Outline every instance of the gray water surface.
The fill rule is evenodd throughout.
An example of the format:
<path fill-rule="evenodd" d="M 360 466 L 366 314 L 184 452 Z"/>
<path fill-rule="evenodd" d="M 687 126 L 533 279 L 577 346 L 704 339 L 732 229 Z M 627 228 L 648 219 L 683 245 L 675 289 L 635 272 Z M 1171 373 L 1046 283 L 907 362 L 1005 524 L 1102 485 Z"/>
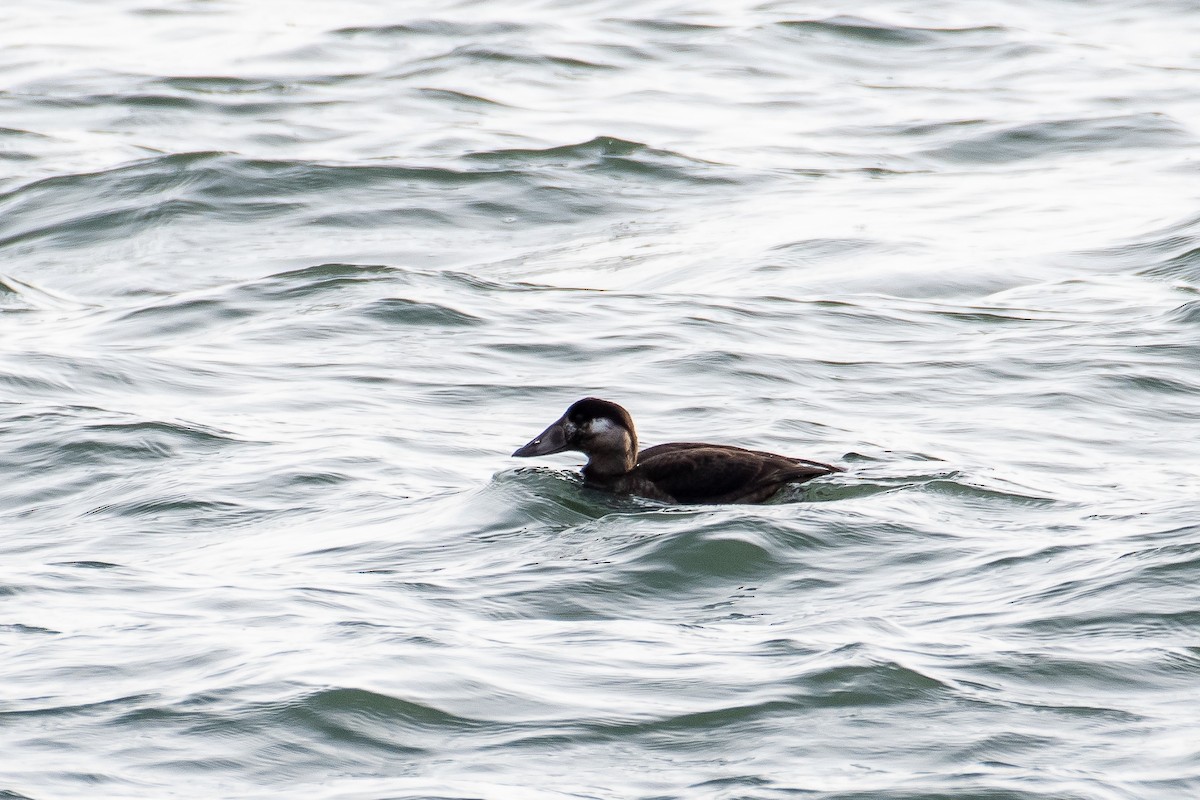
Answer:
<path fill-rule="evenodd" d="M 1186 2 L 789 3 L 462 2 L 450 4 L 53 1 L 0 10 L 0 798 L 26 798 L 798 798 L 826 800 L 1157 800 L 1200 795 L 1200 11 Z M 643 443 L 705 439 L 840 463 L 847 472 L 789 490 L 767 506 L 671 507 L 584 489 L 571 454 L 526 463 L 508 455 L 585 394 L 617 400 L 633 413 Z"/>

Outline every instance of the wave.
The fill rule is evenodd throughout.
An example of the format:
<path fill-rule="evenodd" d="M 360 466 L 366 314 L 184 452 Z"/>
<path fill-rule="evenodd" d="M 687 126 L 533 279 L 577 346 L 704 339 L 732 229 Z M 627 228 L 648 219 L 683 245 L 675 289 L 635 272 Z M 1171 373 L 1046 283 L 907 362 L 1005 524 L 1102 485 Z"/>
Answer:
<path fill-rule="evenodd" d="M 921 155 L 947 162 L 989 164 L 1008 163 L 1030 159 L 1050 159 L 1078 154 L 1090 154 L 1113 149 L 1140 149 L 1174 147 L 1192 143 L 1195 139 L 1177 122 L 1161 112 L 1110 117 L 1055 119 L 1013 126 L 975 125 L 994 129 L 983 133 L 959 137 L 956 141 L 937 148 L 924 151 Z"/>
<path fill-rule="evenodd" d="M 199 219 L 220 220 L 223 225 L 318 225 L 349 228 L 397 225 L 406 219 L 424 226 L 458 228 L 468 221 L 473 225 L 503 226 L 518 218 L 533 222 L 566 223 L 608 214 L 655 196 L 664 181 L 701 187 L 738 182 L 744 178 L 736 171 L 619 139 L 600 137 L 581 144 L 537 150 L 493 150 L 464 154 L 454 165 L 332 164 L 290 160 L 267 160 L 215 152 L 183 153 L 156 157 L 98 172 L 63 175 L 33 181 L 0 194 L 0 249 L 72 248 L 121 239 Z M 611 195 L 598 205 L 598 185 L 633 180 L 622 192 L 623 200 Z M 447 211 L 447 193 L 470 190 L 470 199 Z"/>
<path fill-rule="evenodd" d="M 925 46 L 951 38 L 987 36 L 991 38 L 1008 30 L 1004 27 L 991 25 L 967 26 L 959 28 L 940 28 L 891 24 L 867 18 L 847 15 L 841 15 L 818 20 L 785 20 L 775 24 L 781 28 L 801 33 L 830 36 L 871 45 Z"/>

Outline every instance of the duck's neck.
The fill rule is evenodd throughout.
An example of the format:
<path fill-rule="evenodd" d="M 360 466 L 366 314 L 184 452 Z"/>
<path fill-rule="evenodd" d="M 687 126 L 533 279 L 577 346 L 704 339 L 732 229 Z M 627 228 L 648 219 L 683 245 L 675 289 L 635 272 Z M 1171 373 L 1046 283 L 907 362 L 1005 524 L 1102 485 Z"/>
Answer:
<path fill-rule="evenodd" d="M 582 472 L 586 480 L 599 483 L 609 482 L 633 470 L 637 462 L 637 435 L 628 431 L 621 431 L 624 435 L 619 443 L 614 442 L 609 446 L 591 450 L 587 453 L 589 457 L 588 463 L 583 467 Z"/>

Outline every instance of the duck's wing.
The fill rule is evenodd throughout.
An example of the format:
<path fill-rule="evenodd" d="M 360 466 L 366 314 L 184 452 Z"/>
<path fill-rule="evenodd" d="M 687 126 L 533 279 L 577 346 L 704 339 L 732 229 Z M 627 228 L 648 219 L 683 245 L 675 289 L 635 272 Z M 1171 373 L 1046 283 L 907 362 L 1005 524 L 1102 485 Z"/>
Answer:
<path fill-rule="evenodd" d="M 654 485 L 658 490 L 682 503 L 719 503 L 758 502 L 770 496 L 784 483 L 805 481 L 841 470 L 830 465 L 729 446 L 694 443 L 673 443 L 653 447 L 641 452 L 636 472 L 640 478 Z"/>

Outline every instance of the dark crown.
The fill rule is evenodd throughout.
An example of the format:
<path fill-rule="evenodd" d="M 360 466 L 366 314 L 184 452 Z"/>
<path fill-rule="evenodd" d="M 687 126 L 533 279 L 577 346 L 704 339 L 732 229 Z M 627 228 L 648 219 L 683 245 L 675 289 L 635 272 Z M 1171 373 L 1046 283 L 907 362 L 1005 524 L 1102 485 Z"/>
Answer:
<path fill-rule="evenodd" d="M 630 431 L 634 430 L 632 420 L 628 412 L 618 404 L 601 399 L 589 397 L 578 401 L 571 405 L 566 414 L 571 421 L 578 425 L 590 420 L 606 418 Z"/>

